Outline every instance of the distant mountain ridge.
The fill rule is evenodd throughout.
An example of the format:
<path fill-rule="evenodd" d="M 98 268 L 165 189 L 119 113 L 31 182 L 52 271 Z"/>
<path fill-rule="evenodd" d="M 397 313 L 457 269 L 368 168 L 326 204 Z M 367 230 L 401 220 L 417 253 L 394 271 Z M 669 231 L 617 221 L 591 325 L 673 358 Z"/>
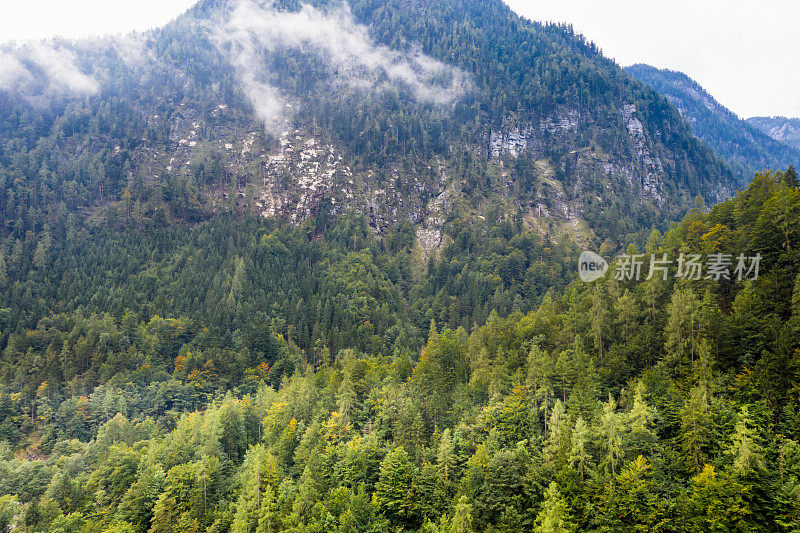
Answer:
<path fill-rule="evenodd" d="M 757 128 L 774 139 L 794 147 L 800 149 L 800 118 L 790 118 L 778 116 L 771 117 L 752 117 L 747 119 L 747 123 Z"/>
<path fill-rule="evenodd" d="M 671 101 L 691 125 L 695 135 L 731 164 L 743 180 L 749 180 L 753 173 L 765 170 L 776 170 L 785 169 L 791 165 L 797 167 L 800 160 L 800 150 L 776 136 L 780 128 L 776 126 L 776 135 L 771 135 L 749 119 L 745 121 L 721 104 L 700 85 L 684 73 L 667 69 L 660 69 L 644 64 L 638 64 L 624 68 L 629 74 L 647 84 Z M 800 136 L 800 127 L 796 133 Z"/>

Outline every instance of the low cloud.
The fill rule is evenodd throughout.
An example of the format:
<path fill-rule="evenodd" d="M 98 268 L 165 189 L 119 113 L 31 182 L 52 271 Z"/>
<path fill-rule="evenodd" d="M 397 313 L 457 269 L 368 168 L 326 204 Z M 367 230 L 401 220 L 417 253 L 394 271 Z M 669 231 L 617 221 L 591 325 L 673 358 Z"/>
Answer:
<path fill-rule="evenodd" d="M 140 33 L 132 33 L 120 36 L 116 36 L 107 40 L 108 45 L 113 48 L 120 59 L 128 66 L 139 66 L 146 65 L 155 61 L 154 55 L 147 45 L 146 37 Z"/>
<path fill-rule="evenodd" d="M 258 45 L 258 39 L 251 34 L 251 29 L 232 21 L 228 23 L 218 23 L 212 27 L 212 38 L 219 49 L 223 51 L 236 70 L 240 82 L 245 93 L 252 104 L 256 117 L 263 122 L 267 130 L 277 133 L 282 125 L 286 122 L 286 111 L 287 102 L 278 89 L 269 83 L 266 79 L 269 73 L 264 70 L 261 49 Z"/>
<path fill-rule="evenodd" d="M 33 79 L 32 75 L 18 59 L 13 55 L 0 49 L 0 89 L 5 90 L 12 90 L 22 83 L 31 83 Z"/>
<path fill-rule="evenodd" d="M 367 27 L 356 22 L 346 3 L 326 12 L 305 4 L 298 12 L 278 11 L 271 2 L 257 2 L 253 0 L 239 0 L 229 18 L 213 29 L 212 35 L 219 48 L 226 53 L 235 67 L 244 89 L 254 106 L 257 115 L 268 127 L 285 121 L 286 99 L 268 80 L 269 73 L 264 71 L 264 53 L 293 48 L 320 54 L 331 67 L 338 81 L 355 88 L 381 89 L 387 86 L 406 86 L 417 100 L 438 105 L 451 104 L 462 96 L 470 87 L 469 77 L 462 71 L 427 56 L 417 48 L 401 52 L 376 43 L 370 37 Z"/>
<path fill-rule="evenodd" d="M 0 49 L 0 89 L 18 91 L 29 95 L 33 93 L 51 93 L 55 92 L 77 94 L 95 94 L 98 89 L 98 83 L 94 78 L 83 73 L 78 67 L 75 53 L 66 48 L 43 42 L 37 42 L 18 47 L 13 45 Z"/>
<path fill-rule="evenodd" d="M 91 77 L 81 72 L 76 63 L 76 57 L 73 52 L 60 46 L 57 48 L 41 43 L 30 45 L 30 59 L 45 72 L 49 79 L 51 87 L 78 94 L 92 94 L 98 91 L 98 83 Z"/>

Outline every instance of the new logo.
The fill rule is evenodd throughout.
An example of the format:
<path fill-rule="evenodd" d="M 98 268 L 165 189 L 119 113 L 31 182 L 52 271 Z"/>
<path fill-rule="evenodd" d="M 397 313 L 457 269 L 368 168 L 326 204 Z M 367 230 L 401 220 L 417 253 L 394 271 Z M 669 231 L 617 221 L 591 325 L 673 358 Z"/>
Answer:
<path fill-rule="evenodd" d="M 604 277 L 605 274 L 609 267 L 608 262 L 599 255 L 590 251 L 583 251 L 579 257 L 579 276 L 582 281 L 587 282 L 591 282 Z"/>

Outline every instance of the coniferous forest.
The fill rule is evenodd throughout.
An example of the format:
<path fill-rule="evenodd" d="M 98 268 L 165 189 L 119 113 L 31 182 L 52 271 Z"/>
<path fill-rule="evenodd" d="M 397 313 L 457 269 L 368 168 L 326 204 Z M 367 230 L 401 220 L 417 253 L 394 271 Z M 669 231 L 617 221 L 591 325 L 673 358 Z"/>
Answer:
<path fill-rule="evenodd" d="M 0 43 L 0 469 L 0 533 L 337 532 L 800 532 L 800 188 L 791 150 L 776 141 L 754 155 L 709 119 L 710 149 L 666 97 L 634 79 L 570 26 L 530 22 L 498 0 L 311 0 L 204 0 L 167 25 L 142 34 L 73 42 L 60 39 L 17 47 Z M 590 283 L 579 278 L 579 256 L 590 249 L 611 262 L 605 275 Z M 732 260 L 725 274 L 680 275 L 686 258 Z M 678 269 L 654 273 L 651 257 L 678 262 Z M 759 270 L 738 271 L 738 256 L 759 259 Z M 642 257 L 641 276 L 628 276 L 625 261 Z M 765 161 L 784 168 L 751 173 Z"/>
<path fill-rule="evenodd" d="M 384 239 L 374 237 L 355 216 L 321 226 L 281 227 L 267 220 L 233 217 L 146 233 L 79 228 L 68 240 L 53 238 L 46 244 L 20 240 L 3 253 L 2 386 L 0 390 L 0 516 L 3 526 L 38 531 L 575 531 L 794 531 L 800 523 L 800 200 L 796 172 L 757 174 L 748 188 L 710 209 L 696 208 L 662 235 L 654 230 L 643 244 L 630 243 L 627 253 L 711 254 L 726 250 L 763 256 L 758 279 L 675 279 L 571 281 L 578 254 L 574 244 L 544 243 L 509 220 L 451 221 L 449 242 L 440 257 L 421 262 L 412 255 L 413 237 L 402 224 Z"/>

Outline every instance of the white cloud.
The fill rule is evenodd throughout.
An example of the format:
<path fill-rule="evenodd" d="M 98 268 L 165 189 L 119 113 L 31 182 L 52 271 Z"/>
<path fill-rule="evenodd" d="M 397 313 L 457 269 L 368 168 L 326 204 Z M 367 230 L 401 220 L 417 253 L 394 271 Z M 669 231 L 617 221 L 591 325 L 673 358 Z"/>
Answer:
<path fill-rule="evenodd" d="M 76 64 L 76 54 L 62 46 L 44 42 L 33 42 L 20 47 L 7 46 L 0 50 L 0 88 L 28 93 L 36 86 L 46 82 L 44 89 L 49 92 L 62 92 L 76 94 L 92 94 L 98 91 L 98 84 L 92 77 L 83 73 Z"/>
<path fill-rule="evenodd" d="M 240 0 L 228 19 L 215 28 L 213 35 L 220 49 L 227 52 L 260 119 L 269 124 L 280 123 L 284 118 L 286 101 L 279 91 L 267 82 L 262 53 L 287 48 L 300 48 L 305 51 L 321 54 L 336 72 L 339 80 L 353 87 L 379 88 L 385 83 L 408 86 L 417 100 L 442 105 L 451 103 L 463 95 L 470 85 L 468 77 L 460 70 L 430 58 L 416 48 L 404 53 L 373 42 L 369 35 L 367 27 L 356 22 L 345 3 L 330 11 L 322 11 L 306 4 L 297 12 L 278 11 L 270 2 L 259 3 L 252 0 Z"/>
<path fill-rule="evenodd" d="M 60 46 L 56 47 L 41 42 L 28 45 L 30 59 L 44 70 L 49 80 L 51 88 L 64 90 L 68 92 L 79 94 L 92 94 L 98 91 L 98 84 L 94 79 L 80 71 L 76 64 L 76 57 L 73 52 Z"/>
<path fill-rule="evenodd" d="M 800 44 L 796 24 L 800 17 L 800 4 L 794 0 L 766 0 L 756 3 L 751 0 L 674 0 L 668 3 L 636 0 L 611 0 L 604 2 L 592 0 L 506 0 L 516 12 L 534 20 L 568 22 L 602 47 L 606 53 L 624 65 L 640 62 L 683 71 L 697 80 L 724 104 L 743 116 L 778 114 L 800 116 L 800 69 L 796 68 L 796 59 L 800 54 Z M 0 39 L 26 40 L 62 36 L 78 38 L 96 34 L 124 33 L 162 25 L 194 4 L 196 0 L 27 0 L 21 3 L 4 0 L 0 2 Z M 11 68 L 0 51 L 1 70 Z M 0 85 L 8 86 L 8 79 L 2 79 Z"/>
<path fill-rule="evenodd" d="M 142 65 L 151 62 L 155 60 L 153 53 L 147 46 L 146 39 L 142 34 L 136 33 L 131 33 L 126 35 L 103 39 L 102 41 L 115 50 L 119 58 L 123 60 L 128 65 Z"/>
<path fill-rule="evenodd" d="M 15 89 L 21 83 L 30 83 L 33 79 L 30 73 L 13 54 L 5 52 L 0 48 L 0 89 L 7 90 Z"/>

